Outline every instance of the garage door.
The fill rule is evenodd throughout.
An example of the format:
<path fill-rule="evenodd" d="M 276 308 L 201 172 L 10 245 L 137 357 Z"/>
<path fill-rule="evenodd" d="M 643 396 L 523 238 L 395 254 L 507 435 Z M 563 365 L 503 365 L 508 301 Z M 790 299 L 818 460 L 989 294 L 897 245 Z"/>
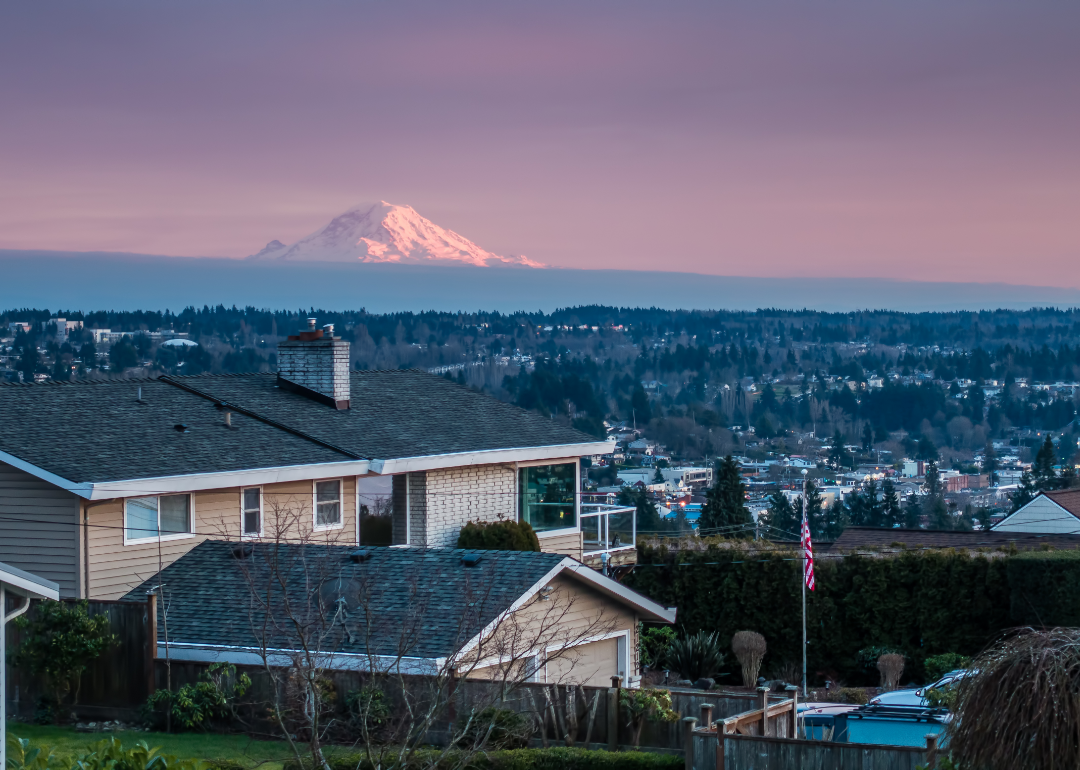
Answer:
<path fill-rule="evenodd" d="M 555 658 L 547 660 L 546 669 L 546 681 L 550 683 L 569 684 L 580 684 L 600 686 L 610 686 L 612 676 L 620 675 L 619 658 L 619 637 L 582 645 L 560 653 Z"/>

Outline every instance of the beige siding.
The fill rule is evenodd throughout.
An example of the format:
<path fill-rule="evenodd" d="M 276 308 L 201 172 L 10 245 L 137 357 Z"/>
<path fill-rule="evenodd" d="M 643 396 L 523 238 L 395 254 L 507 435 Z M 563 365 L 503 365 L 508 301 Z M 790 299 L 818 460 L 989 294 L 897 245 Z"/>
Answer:
<path fill-rule="evenodd" d="M 1048 497 L 1039 496 L 993 528 L 996 532 L 1013 532 L 1059 534 L 1080 534 L 1080 520 Z"/>
<path fill-rule="evenodd" d="M 546 681 L 553 683 L 568 683 L 597 686 L 610 686 L 612 677 L 619 674 L 619 664 L 618 657 L 619 639 L 612 638 L 579 646 L 560 657 L 547 661 L 544 672 Z"/>
<path fill-rule="evenodd" d="M 192 493 L 194 534 L 184 538 L 124 544 L 123 499 L 88 504 L 89 528 L 89 597 L 95 599 L 118 599 L 205 539 L 240 539 L 241 515 L 241 488 L 232 488 Z M 307 481 L 263 486 L 264 539 L 273 539 L 278 535 L 287 539 L 295 539 L 302 536 L 346 544 L 354 543 L 356 535 L 355 478 L 342 479 L 342 528 L 313 531 L 313 482 Z"/>
<path fill-rule="evenodd" d="M 547 553 L 560 553 L 581 561 L 583 548 L 581 532 L 571 532 L 571 533 L 549 536 L 539 536 L 541 551 Z"/>
<path fill-rule="evenodd" d="M 598 659 L 602 648 L 588 649 L 583 646 L 599 640 L 595 637 L 608 637 L 625 632 L 628 657 L 628 676 L 636 676 L 638 671 L 637 617 L 629 608 L 570 577 L 560 575 L 550 582 L 554 589 L 546 600 L 531 599 L 498 630 L 506 636 L 513 635 L 518 655 L 523 657 L 525 649 L 537 646 L 556 648 L 550 652 L 552 658 L 540 670 L 538 675 L 543 681 L 577 682 L 591 681 L 602 674 L 588 668 Z M 488 655 L 500 648 L 497 633 L 487 645 Z M 602 675 L 608 679 L 600 684 L 609 684 L 613 672 Z M 585 660 L 585 668 L 580 667 L 580 660 Z M 570 650 L 569 645 L 582 648 Z M 481 651 L 481 659 L 488 657 Z"/>

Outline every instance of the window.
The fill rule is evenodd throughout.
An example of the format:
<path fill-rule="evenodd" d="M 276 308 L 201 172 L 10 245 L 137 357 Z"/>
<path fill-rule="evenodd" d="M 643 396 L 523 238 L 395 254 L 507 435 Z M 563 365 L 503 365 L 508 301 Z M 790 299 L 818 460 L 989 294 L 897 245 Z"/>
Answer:
<path fill-rule="evenodd" d="M 315 483 L 315 527 L 331 527 L 338 526 L 342 523 L 341 508 L 341 480 L 319 481 Z"/>
<path fill-rule="evenodd" d="M 258 488 L 249 488 L 242 490 L 242 534 L 248 536 L 259 536 L 262 532 L 262 490 Z"/>
<path fill-rule="evenodd" d="M 192 533 L 190 495 L 172 495 L 136 498 L 130 498 L 125 501 L 125 541 L 134 541 L 190 534 Z"/>
<path fill-rule="evenodd" d="M 528 467 L 519 469 L 519 516 L 521 521 L 529 523 L 535 531 L 539 532 L 576 527 L 575 503 L 576 463 Z"/>

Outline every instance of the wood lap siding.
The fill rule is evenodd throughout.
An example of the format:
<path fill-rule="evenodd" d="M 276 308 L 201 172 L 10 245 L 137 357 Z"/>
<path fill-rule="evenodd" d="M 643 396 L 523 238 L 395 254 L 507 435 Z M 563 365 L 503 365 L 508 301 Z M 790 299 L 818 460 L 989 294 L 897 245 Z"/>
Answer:
<path fill-rule="evenodd" d="M 57 583 L 63 598 L 78 598 L 80 591 L 80 502 L 78 497 L 10 465 L 0 462 L 0 561 Z"/>
<path fill-rule="evenodd" d="M 124 545 L 123 499 L 89 504 L 90 598 L 103 600 L 118 599 L 166 566 L 206 539 L 240 540 L 241 512 L 240 487 L 192 493 L 192 502 L 195 534 L 191 537 L 169 540 L 158 541 Z M 273 536 L 274 509 L 296 512 L 297 524 L 310 533 L 313 521 L 312 504 L 313 486 L 311 480 L 263 486 L 264 535 L 269 538 Z M 355 478 L 342 480 L 342 528 L 315 533 L 314 538 L 347 544 L 355 542 Z M 298 537 L 300 533 L 296 527 L 290 527 L 290 537 Z"/>
<path fill-rule="evenodd" d="M 539 540 L 542 552 L 549 553 L 558 553 L 570 556 L 581 561 L 583 548 L 581 531 L 565 534 L 545 537 L 540 535 Z"/>

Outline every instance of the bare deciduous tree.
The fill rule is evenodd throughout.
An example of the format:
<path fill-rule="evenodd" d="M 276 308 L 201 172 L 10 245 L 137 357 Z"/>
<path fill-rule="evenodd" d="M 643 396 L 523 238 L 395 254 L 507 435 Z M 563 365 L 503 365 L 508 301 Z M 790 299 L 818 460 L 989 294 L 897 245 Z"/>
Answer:
<path fill-rule="evenodd" d="M 508 707 L 529 703 L 525 740 L 540 726 L 546 743 L 548 725 L 567 745 L 573 745 L 580 721 L 596 717 L 596 697 L 589 704 L 577 683 L 589 674 L 579 668 L 578 646 L 610 636 L 619 621 L 610 611 L 580 607 L 570 580 L 558 576 L 532 596 L 508 598 L 506 583 L 496 572 L 497 552 L 482 556 L 476 566 L 448 565 L 447 551 L 436 549 L 421 552 L 382 548 L 363 549 L 349 556 L 331 533 L 311 530 L 311 508 L 290 500 L 282 505 L 268 498 L 264 536 L 237 560 L 249 590 L 249 620 L 263 666 L 272 683 L 271 715 L 299 762 L 329 770 L 324 746 L 350 736 L 366 762 L 381 768 L 415 766 L 417 762 L 451 768 L 465 765 L 473 755 L 504 738 Z M 359 671 L 364 685 L 350 696 L 351 721 L 343 723 L 332 676 L 342 670 Z M 520 691 L 542 668 L 552 686 L 543 690 L 544 702 Z M 444 747 L 435 753 L 417 751 L 434 743 Z M 444 586 L 452 584 L 456 593 L 449 599 Z"/>

